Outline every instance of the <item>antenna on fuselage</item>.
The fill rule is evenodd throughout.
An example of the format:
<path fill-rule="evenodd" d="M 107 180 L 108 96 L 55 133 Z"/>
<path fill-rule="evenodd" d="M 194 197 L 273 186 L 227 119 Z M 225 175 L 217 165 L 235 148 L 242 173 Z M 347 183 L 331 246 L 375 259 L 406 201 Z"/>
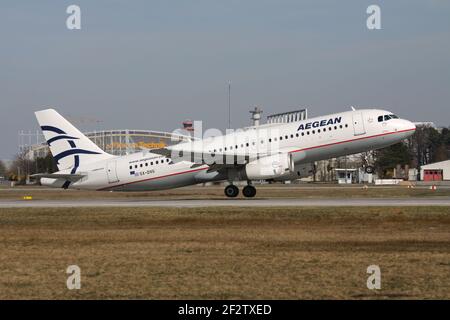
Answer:
<path fill-rule="evenodd" d="M 356 111 L 356 110 L 352 105 L 351 107 L 352 111 Z"/>

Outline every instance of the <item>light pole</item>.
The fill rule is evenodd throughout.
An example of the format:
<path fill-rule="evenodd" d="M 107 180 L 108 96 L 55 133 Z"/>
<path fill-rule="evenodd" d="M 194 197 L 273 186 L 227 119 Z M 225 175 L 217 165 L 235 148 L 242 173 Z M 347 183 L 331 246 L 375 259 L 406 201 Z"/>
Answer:
<path fill-rule="evenodd" d="M 229 81 L 228 84 L 228 129 L 231 129 L 231 81 Z"/>

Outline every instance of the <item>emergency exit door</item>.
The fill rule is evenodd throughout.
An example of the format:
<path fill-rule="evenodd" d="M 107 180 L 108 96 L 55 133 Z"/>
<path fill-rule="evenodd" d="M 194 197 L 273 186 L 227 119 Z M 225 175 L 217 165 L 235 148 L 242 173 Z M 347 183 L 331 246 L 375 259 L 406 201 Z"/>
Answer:
<path fill-rule="evenodd" d="M 117 161 L 112 161 L 107 163 L 107 172 L 108 182 L 110 183 L 114 183 L 119 181 L 117 173 Z"/>
<path fill-rule="evenodd" d="M 354 135 L 356 136 L 365 134 L 366 132 L 364 127 L 363 114 L 362 112 L 357 112 L 359 113 L 353 113 L 353 121 Z"/>

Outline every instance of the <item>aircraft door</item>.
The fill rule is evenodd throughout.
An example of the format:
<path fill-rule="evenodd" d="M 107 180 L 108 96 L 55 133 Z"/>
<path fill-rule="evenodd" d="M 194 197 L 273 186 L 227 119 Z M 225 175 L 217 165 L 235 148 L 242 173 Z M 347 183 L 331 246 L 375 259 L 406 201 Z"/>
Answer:
<path fill-rule="evenodd" d="M 353 118 L 353 122 L 354 134 L 356 136 L 365 134 L 366 132 L 364 127 L 363 114 L 362 112 L 357 112 L 359 113 L 353 113 L 352 120 Z"/>
<path fill-rule="evenodd" d="M 119 181 L 117 173 L 117 161 L 112 161 L 107 163 L 107 167 L 106 169 L 107 171 L 108 183 L 114 183 Z"/>

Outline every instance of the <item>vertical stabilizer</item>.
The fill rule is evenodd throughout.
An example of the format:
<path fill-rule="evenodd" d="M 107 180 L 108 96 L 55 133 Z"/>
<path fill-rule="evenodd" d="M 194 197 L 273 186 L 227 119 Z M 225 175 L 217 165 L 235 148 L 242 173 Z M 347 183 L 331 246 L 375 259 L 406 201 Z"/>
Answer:
<path fill-rule="evenodd" d="M 42 131 L 59 170 L 71 169 L 71 173 L 74 174 L 79 166 L 86 163 L 98 161 L 113 157 L 113 156 L 105 152 L 101 149 L 89 139 L 57 112 L 52 109 L 48 109 L 35 112 L 36 117 Z"/>

